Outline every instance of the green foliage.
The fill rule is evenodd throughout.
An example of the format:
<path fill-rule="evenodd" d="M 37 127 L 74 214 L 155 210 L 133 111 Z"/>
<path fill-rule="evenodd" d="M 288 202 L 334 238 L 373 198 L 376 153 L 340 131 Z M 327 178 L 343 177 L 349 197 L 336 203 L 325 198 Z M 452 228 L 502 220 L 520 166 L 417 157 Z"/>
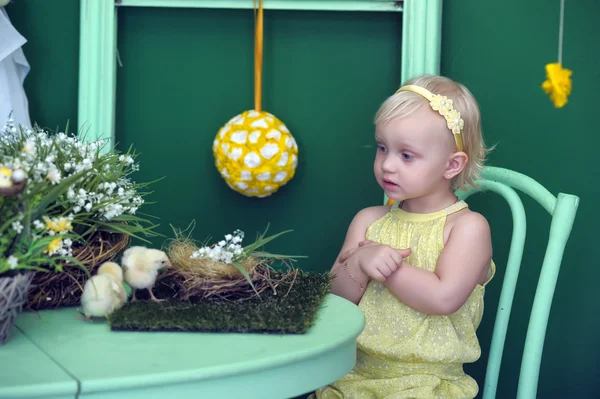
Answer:
<path fill-rule="evenodd" d="M 49 187 L 49 183 L 32 188 L 27 194 L 11 197 L 0 196 L 0 214 L 5 221 L 0 227 L 0 274 L 10 271 L 25 270 L 47 271 L 52 270 L 61 271 L 63 262 L 70 263 L 84 267 L 78 261 L 71 256 L 70 251 L 62 250 L 63 243 L 70 243 L 78 236 L 68 230 L 68 221 L 64 220 L 65 229 L 60 231 L 47 230 L 41 222 L 32 225 L 32 220 L 46 216 L 56 199 L 74 183 L 86 177 L 89 171 L 83 171 L 65 179 L 56 186 Z M 49 231 L 55 234 L 48 235 Z M 45 188 L 47 192 L 43 194 Z"/>

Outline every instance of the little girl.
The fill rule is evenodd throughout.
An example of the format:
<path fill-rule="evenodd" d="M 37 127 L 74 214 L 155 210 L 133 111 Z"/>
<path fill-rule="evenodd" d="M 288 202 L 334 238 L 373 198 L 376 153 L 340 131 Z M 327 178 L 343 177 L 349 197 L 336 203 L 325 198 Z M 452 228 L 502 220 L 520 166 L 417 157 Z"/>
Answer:
<path fill-rule="evenodd" d="M 374 165 L 374 176 L 389 198 L 388 206 L 375 206 L 361 210 L 352 221 L 338 259 L 331 269 L 335 276 L 332 292 L 358 304 L 366 316 L 366 327 L 357 340 L 357 362 L 355 368 L 340 380 L 315 392 L 312 398 L 418 399 L 433 398 L 474 398 L 478 392 L 477 382 L 463 372 L 463 364 L 476 361 L 481 353 L 476 331 L 482 318 L 484 287 L 494 275 L 490 229 L 485 217 L 468 209 L 467 204 L 457 199 L 453 190 L 472 185 L 482 169 L 486 150 L 482 137 L 478 105 L 471 93 L 463 86 L 447 78 L 428 75 L 412 79 L 384 102 L 375 117 L 377 150 Z"/>

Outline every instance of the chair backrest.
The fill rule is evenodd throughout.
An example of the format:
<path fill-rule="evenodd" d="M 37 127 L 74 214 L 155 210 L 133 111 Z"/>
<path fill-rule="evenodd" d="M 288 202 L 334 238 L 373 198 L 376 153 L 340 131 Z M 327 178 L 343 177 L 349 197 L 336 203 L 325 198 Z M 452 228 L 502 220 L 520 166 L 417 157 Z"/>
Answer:
<path fill-rule="evenodd" d="M 549 314 L 564 251 L 571 232 L 579 201 L 577 196 L 560 193 L 556 197 L 534 179 L 513 171 L 496 167 L 486 167 L 477 188 L 462 192 L 456 192 L 460 199 L 465 199 L 475 192 L 484 191 L 492 191 L 501 195 L 508 203 L 512 213 L 513 229 L 509 254 L 495 321 L 483 392 L 483 399 L 495 398 L 507 329 L 524 248 L 526 232 L 526 218 L 524 208 L 516 189 L 528 195 L 540 204 L 552 217 L 548 242 L 535 294 L 529 321 L 521 365 L 517 394 L 518 399 L 536 399 L 541 359 Z"/>

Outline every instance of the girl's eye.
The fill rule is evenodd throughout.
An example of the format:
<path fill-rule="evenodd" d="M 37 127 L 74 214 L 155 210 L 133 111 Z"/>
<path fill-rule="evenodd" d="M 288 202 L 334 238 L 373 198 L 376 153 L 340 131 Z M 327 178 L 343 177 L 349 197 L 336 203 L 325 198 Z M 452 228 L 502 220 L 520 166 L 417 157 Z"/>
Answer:
<path fill-rule="evenodd" d="M 404 160 L 409 160 L 413 158 L 413 155 L 408 153 L 402 153 L 401 155 Z"/>
<path fill-rule="evenodd" d="M 377 146 L 378 150 L 378 151 L 385 152 L 386 152 L 386 150 L 384 146 L 380 145 Z"/>

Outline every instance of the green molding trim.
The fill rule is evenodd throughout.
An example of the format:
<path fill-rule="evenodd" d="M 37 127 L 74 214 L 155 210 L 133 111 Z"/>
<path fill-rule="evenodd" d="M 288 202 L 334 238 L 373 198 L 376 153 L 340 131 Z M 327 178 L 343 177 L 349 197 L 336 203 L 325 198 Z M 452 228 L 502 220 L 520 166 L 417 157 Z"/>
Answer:
<path fill-rule="evenodd" d="M 254 8 L 254 1 L 250 0 L 121 0 L 111 1 L 81 0 L 79 80 L 78 105 L 78 133 L 90 141 L 104 139 L 108 141 L 103 151 L 109 151 L 115 144 L 115 105 L 117 50 L 117 11 L 119 7 L 142 7 L 245 8 Z M 441 20 L 442 4 L 441 0 L 406 0 L 402 2 L 383 0 L 264 0 L 264 8 L 269 9 L 294 10 L 403 12 L 402 63 L 401 77 L 402 81 L 422 73 L 439 73 L 441 34 Z"/>

